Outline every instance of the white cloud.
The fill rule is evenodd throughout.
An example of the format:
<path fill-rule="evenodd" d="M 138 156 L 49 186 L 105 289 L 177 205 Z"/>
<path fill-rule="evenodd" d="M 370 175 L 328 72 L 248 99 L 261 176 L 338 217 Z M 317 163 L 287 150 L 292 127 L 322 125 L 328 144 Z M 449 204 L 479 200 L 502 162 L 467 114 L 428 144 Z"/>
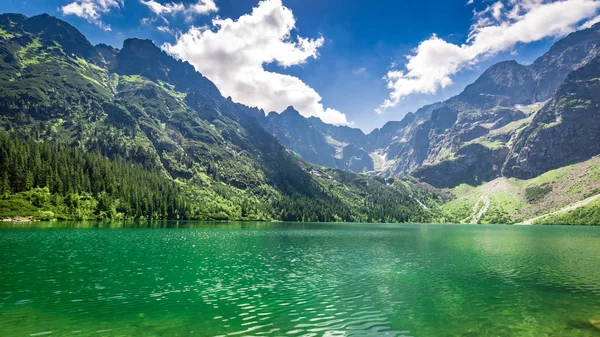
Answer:
<path fill-rule="evenodd" d="M 176 32 L 167 26 L 159 26 L 158 25 L 157 30 L 164 33 L 174 34 Z"/>
<path fill-rule="evenodd" d="M 366 67 L 360 67 L 362 68 L 355 69 L 352 71 L 354 75 L 356 75 L 365 74 L 367 70 Z"/>
<path fill-rule="evenodd" d="M 498 21 L 499 19 L 500 21 L 501 17 L 504 7 L 504 5 L 502 2 L 498 1 L 491 6 L 491 10 L 493 18 Z"/>
<path fill-rule="evenodd" d="M 218 8 L 213 0 L 201 0 L 196 4 L 191 6 L 190 9 L 193 12 L 199 14 L 207 14 L 211 12 L 215 12 L 218 11 Z"/>
<path fill-rule="evenodd" d="M 145 1 L 142 0 L 141 3 L 147 6 L 154 13 L 158 15 L 170 14 L 184 11 L 186 7 L 182 4 L 170 3 L 164 5 L 157 2 L 153 0 Z"/>
<path fill-rule="evenodd" d="M 172 2 L 164 4 L 159 3 L 155 0 L 140 0 L 141 3 L 145 5 L 155 14 L 159 16 L 168 15 L 173 15 L 178 13 L 182 13 L 188 17 L 188 18 L 195 14 L 204 15 L 208 14 L 212 12 L 217 12 L 218 8 L 213 0 L 200 0 L 195 4 L 187 5 L 187 6 L 182 3 L 176 3 Z"/>
<path fill-rule="evenodd" d="M 421 42 L 411 55 L 407 55 L 407 62 L 404 70 L 391 69 L 384 78 L 391 92 L 389 98 L 376 110 L 379 114 L 386 109 L 396 106 L 404 97 L 414 94 L 424 93 L 433 94 L 438 90 L 452 84 L 452 75 L 500 52 L 509 50 L 520 43 L 529 43 L 548 37 L 563 36 L 579 28 L 578 23 L 596 16 L 600 6 L 600 1 L 592 0 L 563 0 L 550 2 L 542 0 L 508 0 L 504 2 L 496 2 L 481 12 L 474 12 L 475 22 L 472 26 L 467 41 L 461 45 L 452 44 L 434 35 L 430 38 Z"/>
<path fill-rule="evenodd" d="M 108 12 L 114 8 L 120 8 L 123 3 L 116 0 L 78 0 L 80 1 L 75 1 L 64 6 L 60 9 L 63 15 L 75 15 L 95 24 L 105 31 L 109 31 L 111 30 L 110 26 L 101 21 L 101 15 Z"/>
<path fill-rule="evenodd" d="M 597 16 L 583 23 L 579 28 L 580 29 L 585 29 L 590 28 L 595 24 L 599 22 L 600 22 L 600 15 Z"/>
<path fill-rule="evenodd" d="M 228 19 L 213 19 L 213 30 L 193 27 L 186 33 L 180 35 L 175 44 L 165 43 L 162 48 L 174 56 L 188 61 L 199 71 L 213 81 L 225 96 L 231 96 L 233 100 L 250 106 L 254 106 L 270 111 L 282 111 L 292 104 L 303 116 L 316 116 L 329 123 L 340 124 L 348 124 L 346 116 L 337 110 L 325 108 L 321 102 L 321 96 L 313 89 L 296 77 L 264 70 L 265 65 L 275 62 L 282 67 L 287 67 L 304 64 L 308 59 L 318 57 L 318 50 L 324 43 L 323 37 L 312 39 L 297 36 L 293 38 L 290 33 L 295 27 L 296 21 L 291 10 L 283 6 L 281 0 L 263 0 L 250 13 L 242 16 L 236 20 Z"/>

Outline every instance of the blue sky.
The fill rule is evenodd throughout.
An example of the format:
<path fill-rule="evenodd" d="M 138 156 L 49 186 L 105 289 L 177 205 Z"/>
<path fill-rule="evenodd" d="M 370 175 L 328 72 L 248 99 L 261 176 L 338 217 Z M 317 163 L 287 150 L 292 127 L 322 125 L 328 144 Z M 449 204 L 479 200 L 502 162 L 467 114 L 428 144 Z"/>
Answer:
<path fill-rule="evenodd" d="M 8 0 L 4 0 L 0 7 L 0 12 L 20 12 L 29 16 L 42 13 L 48 13 L 64 19 L 82 31 L 92 43 L 106 43 L 119 48 L 128 37 L 149 38 L 174 56 L 188 60 L 217 85 L 222 92 L 236 101 L 270 110 L 282 111 L 287 105 L 294 105 L 304 116 L 315 115 L 328 122 L 347 123 L 368 132 L 390 120 L 399 120 L 407 113 L 427 104 L 452 97 L 477 78 L 488 66 L 500 60 L 515 59 L 522 63 L 530 63 L 548 49 L 553 42 L 568 33 L 597 21 L 599 4 L 596 0 L 508 0 L 504 1 L 428 0 L 380 1 L 355 0 L 150 0 Z"/>

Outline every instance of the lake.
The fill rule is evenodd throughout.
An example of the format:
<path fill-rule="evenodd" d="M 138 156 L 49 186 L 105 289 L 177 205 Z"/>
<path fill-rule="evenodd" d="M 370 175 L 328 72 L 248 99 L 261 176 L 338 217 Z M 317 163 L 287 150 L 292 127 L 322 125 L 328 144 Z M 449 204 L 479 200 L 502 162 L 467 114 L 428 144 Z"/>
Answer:
<path fill-rule="evenodd" d="M 77 229 L 73 227 L 96 227 L 96 223 L 33 223 L 34 228 L 9 228 L 23 225 L 3 224 L 0 233 L 0 336 L 289 336 L 600 336 L 600 330 L 589 321 L 600 320 L 600 227 L 342 224 L 253 223 L 211 224 L 185 223 L 136 223 L 120 229 Z M 121 227 L 115 223 L 104 226 Z"/>

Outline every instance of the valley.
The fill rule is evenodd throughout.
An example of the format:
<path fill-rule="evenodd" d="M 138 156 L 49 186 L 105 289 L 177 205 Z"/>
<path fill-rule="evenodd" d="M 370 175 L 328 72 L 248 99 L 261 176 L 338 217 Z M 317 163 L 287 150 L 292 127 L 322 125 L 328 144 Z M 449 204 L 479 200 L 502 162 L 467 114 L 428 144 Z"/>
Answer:
<path fill-rule="evenodd" d="M 77 29 L 63 21 L 45 14 L 28 18 L 18 14 L 0 14 L 0 133 L 2 137 L 0 164 L 0 217 L 7 218 L 18 216 L 45 220 L 130 219 L 260 220 L 303 221 L 514 223 L 525 222 L 542 223 L 569 222 L 567 215 L 593 205 L 599 190 L 600 116 L 600 23 L 567 36 L 529 66 L 508 60 L 492 66 L 458 96 L 422 108 L 367 134 L 356 128 L 327 124 L 315 117 L 306 118 L 292 106 L 279 114 L 245 106 L 221 95 L 216 86 L 186 62 L 175 59 L 148 40 L 126 39 L 121 49 L 101 44 L 94 46 Z M 63 173 L 55 157 L 91 155 L 83 162 L 73 162 L 69 173 Z M 148 174 L 156 181 L 143 192 L 133 182 Z M 94 165 L 106 161 L 107 169 L 99 178 Z M 127 166 L 135 167 L 126 182 L 119 174 Z M 102 185 L 85 183 L 96 179 L 107 180 Z M 158 197 L 165 188 L 173 197 Z"/>
<path fill-rule="evenodd" d="M 312 1 L 274 0 L 25 0 L 0 3 L 0 337 L 37 336 L 130 337 L 236 336 L 370 337 L 600 337 L 600 0 Z"/>

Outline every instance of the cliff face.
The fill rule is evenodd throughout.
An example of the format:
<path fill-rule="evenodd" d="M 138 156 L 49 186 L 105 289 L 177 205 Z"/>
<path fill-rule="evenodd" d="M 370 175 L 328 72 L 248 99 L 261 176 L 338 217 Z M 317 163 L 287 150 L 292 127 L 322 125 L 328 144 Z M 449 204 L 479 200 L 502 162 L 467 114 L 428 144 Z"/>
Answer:
<path fill-rule="evenodd" d="M 396 129 L 386 150 L 388 157 L 396 162 L 380 174 L 389 176 L 413 172 L 424 180 L 440 187 L 447 187 L 466 182 L 486 181 L 501 175 L 503 164 L 517 140 L 517 135 L 534 119 L 537 112 L 554 94 L 569 73 L 587 64 L 600 54 L 600 24 L 588 29 L 573 33 L 558 42 L 546 53 L 531 65 L 525 66 L 513 61 L 501 62 L 489 68 L 460 94 L 431 108 L 420 109 L 410 118 L 411 122 Z M 546 165 L 536 172 L 543 172 L 553 167 Z M 511 170 L 505 170 L 506 174 L 512 174 Z"/>
<path fill-rule="evenodd" d="M 600 153 L 600 58 L 596 58 L 585 66 L 571 73 L 557 91 L 554 97 L 536 114 L 531 123 L 517 138 L 504 167 L 504 174 L 521 178 L 530 178 L 552 169 L 588 159 Z"/>

